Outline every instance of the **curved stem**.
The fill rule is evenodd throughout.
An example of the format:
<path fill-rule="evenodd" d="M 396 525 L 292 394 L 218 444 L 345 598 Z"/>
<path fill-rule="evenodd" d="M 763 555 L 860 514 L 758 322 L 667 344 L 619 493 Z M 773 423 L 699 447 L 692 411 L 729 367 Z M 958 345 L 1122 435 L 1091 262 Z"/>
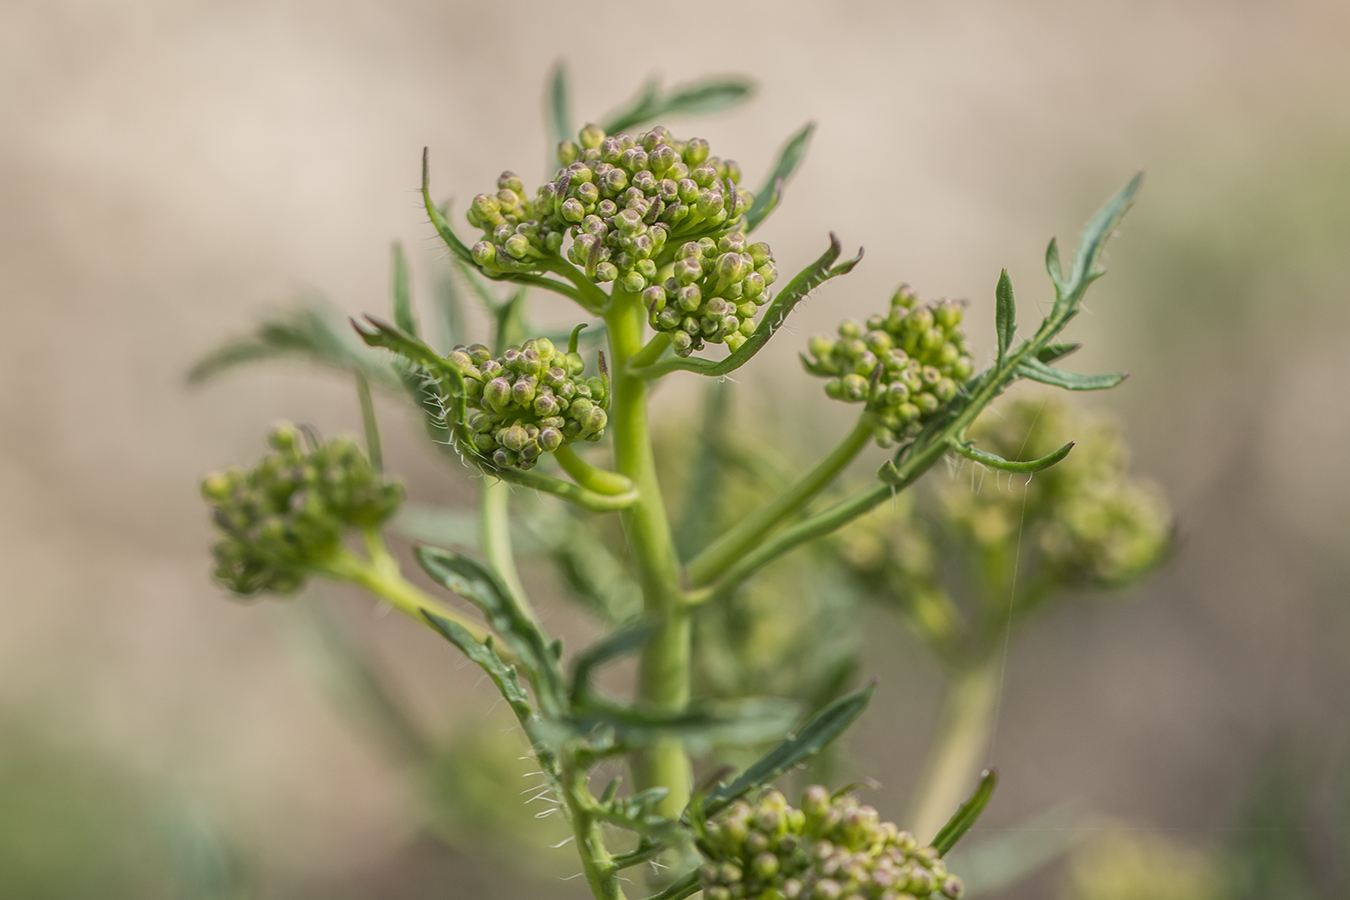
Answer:
<path fill-rule="evenodd" d="M 569 481 L 530 470 L 503 468 L 493 472 L 501 480 L 553 494 L 591 512 L 612 512 L 622 510 L 632 506 L 638 499 L 636 488 L 621 494 L 601 494 Z"/>
<path fill-rule="evenodd" d="M 633 484 L 630 479 L 617 473 L 593 466 L 581 458 L 570 445 L 561 445 L 553 454 L 561 466 L 577 483 L 590 490 L 601 494 L 612 495 L 624 494 L 633 490 Z"/>
<path fill-rule="evenodd" d="M 864 448 L 874 432 L 875 424 L 872 414 L 864 412 L 855 426 L 833 450 L 808 472 L 770 502 L 743 519 L 696 556 L 687 565 L 687 576 L 691 587 L 702 587 L 710 584 L 778 525 L 793 515 L 830 483 Z"/>
<path fill-rule="evenodd" d="M 596 284 L 587 279 L 581 271 L 561 257 L 553 257 L 548 264 L 548 270 L 566 278 L 575 286 L 576 294 L 573 298 L 586 309 L 596 315 L 602 314 L 609 298 L 605 294 Z"/>
<path fill-rule="evenodd" d="M 646 381 L 632 373 L 632 358 L 642 350 L 646 313 L 637 295 L 615 289 L 606 315 L 614 372 L 611 417 L 616 469 L 632 481 L 638 499 L 621 514 L 641 583 L 646 614 L 658 622 L 656 631 L 644 646 L 639 665 L 638 703 L 656 712 L 680 712 L 688 703 L 690 687 L 690 620 L 680 590 L 678 561 L 657 478 L 648 425 Z M 689 800 L 692 774 L 680 739 L 668 736 L 639 751 L 633 767 L 638 790 L 661 786 L 671 791 L 657 807 L 658 814 L 676 819 Z"/>
<path fill-rule="evenodd" d="M 535 618 L 519 576 L 515 563 L 510 534 L 509 510 L 510 488 L 506 483 L 499 481 L 484 482 L 480 499 L 480 532 L 483 551 L 487 562 L 496 572 L 506 587 L 514 596 L 518 604 L 531 618 Z"/>
<path fill-rule="evenodd" d="M 670 345 L 670 334 L 666 332 L 659 332 L 650 339 L 640 352 L 634 355 L 631 361 L 631 365 L 635 370 L 655 363 Z"/>
<path fill-rule="evenodd" d="M 995 653 L 973 666 L 959 670 L 951 679 L 944 697 L 936 734 L 930 746 L 922 773 L 910 802 L 907 824 L 922 841 L 927 842 L 939 831 L 966 798 L 978 774 L 990 741 L 998 692 L 1001 654 Z"/>
<path fill-rule="evenodd" d="M 357 584 L 385 601 L 400 612 L 423 625 L 429 625 L 423 613 L 428 612 L 457 623 L 469 631 L 480 643 L 492 633 L 479 623 L 434 599 L 403 577 L 397 561 L 389 552 L 378 532 L 370 529 L 364 536 L 370 559 L 364 559 L 344 546 L 317 572 L 333 579 Z M 505 657 L 510 649 L 502 644 L 498 650 Z"/>

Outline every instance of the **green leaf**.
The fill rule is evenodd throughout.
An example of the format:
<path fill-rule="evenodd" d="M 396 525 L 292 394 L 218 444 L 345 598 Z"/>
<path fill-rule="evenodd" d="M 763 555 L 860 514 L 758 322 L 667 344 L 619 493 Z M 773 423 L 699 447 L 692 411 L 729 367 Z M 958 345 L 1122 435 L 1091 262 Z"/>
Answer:
<path fill-rule="evenodd" d="M 553 147 L 564 141 L 575 137 L 571 121 L 567 67 L 564 61 L 558 60 L 551 71 L 548 92 L 546 96 L 546 122 Z"/>
<path fill-rule="evenodd" d="M 949 445 L 961 456 L 992 468 L 1007 472 L 1028 474 L 1038 472 L 1048 468 L 1063 460 L 1076 444 L 1072 441 L 1053 452 L 1039 459 L 1028 461 L 1010 461 L 991 453 L 977 449 L 973 445 L 954 440 Z"/>
<path fill-rule="evenodd" d="M 418 336 L 419 332 L 412 301 L 409 269 L 401 245 L 397 242 L 392 245 L 392 267 L 391 282 L 392 312 L 394 323 L 412 336 Z"/>
<path fill-rule="evenodd" d="M 1139 172 L 1115 195 L 1104 205 L 1087 225 L 1079 241 L 1072 271 L 1056 302 L 1056 307 L 1075 304 L 1081 298 L 1089 284 L 1106 272 L 1098 264 L 1106 242 L 1123 217 L 1132 205 L 1143 178 L 1143 173 Z M 1049 269 L 1050 263 L 1049 257 L 1046 263 Z M 1055 268 L 1059 264 L 1056 257 Z"/>
<path fill-rule="evenodd" d="M 874 681 L 858 691 L 840 698 L 824 708 L 798 729 L 796 733 L 785 739 L 747 769 L 729 785 L 720 786 L 704 801 L 703 816 L 708 817 L 715 815 L 735 800 L 755 788 L 769 783 L 799 763 L 814 755 L 838 737 L 853 723 L 866 707 L 871 698 L 876 686 Z"/>
<path fill-rule="evenodd" d="M 746 233 L 752 232 L 761 224 L 780 202 L 784 187 L 793 175 L 803 159 L 816 126 L 814 122 L 809 122 L 793 135 L 781 148 L 774 166 L 746 214 Z"/>
<path fill-rule="evenodd" d="M 641 611 L 641 592 L 637 583 L 596 533 L 591 519 L 574 514 L 564 506 L 554 515 L 525 515 L 518 518 L 530 535 L 550 556 L 572 597 L 608 623 L 615 624 L 626 621 Z"/>
<path fill-rule="evenodd" d="M 989 769 L 982 773 L 980 782 L 972 796 L 958 808 L 956 812 L 933 839 L 931 843 L 940 856 L 944 856 L 976 822 L 988 803 L 997 784 L 997 770 Z"/>
<path fill-rule="evenodd" d="M 997 356 L 998 364 L 1002 363 L 1015 337 L 1016 327 L 1016 308 L 1012 284 L 1006 268 L 1002 270 L 996 286 L 996 310 Z"/>
<path fill-rule="evenodd" d="M 1056 239 L 1052 238 L 1047 247 L 1045 259 L 1048 274 L 1057 289 L 1062 287 L 1063 279 L 1061 263 Z"/>
<path fill-rule="evenodd" d="M 1128 373 L 1114 373 L 1091 376 L 1068 372 L 1061 369 L 1046 365 L 1038 360 L 1028 358 L 1023 360 L 1018 367 L 1018 375 L 1027 379 L 1068 390 L 1079 391 L 1101 390 L 1115 387 L 1128 377 Z"/>
<path fill-rule="evenodd" d="M 849 273 L 863 258 L 861 247 L 857 256 L 838 265 L 832 265 L 841 253 L 841 245 L 837 236 L 831 231 L 829 249 L 811 265 L 797 274 L 769 305 L 755 330 L 739 349 L 717 362 L 695 357 L 672 357 L 633 371 L 645 379 L 652 379 L 673 371 L 691 371 L 711 377 L 718 377 L 728 374 L 748 362 L 768 341 L 781 326 L 794 307 L 814 289 L 829 279 Z"/>
<path fill-rule="evenodd" d="M 659 627 L 659 622 L 650 618 L 639 618 L 606 635 L 589 646 L 575 659 L 570 696 L 575 706 L 591 691 L 590 674 L 598 667 L 642 648 Z"/>
<path fill-rule="evenodd" d="M 1047 345 L 1039 350 L 1036 357 L 1041 363 L 1049 364 L 1074 353 L 1081 348 L 1082 344 L 1078 343 L 1067 342 Z"/>
<path fill-rule="evenodd" d="M 1007 831 L 985 838 L 973 846 L 963 845 L 947 856 L 948 870 L 959 872 L 970 896 L 981 896 L 1013 886 L 1084 841 L 1091 832 L 1088 822 L 1068 809 L 1058 808 L 1020 822 Z"/>
<path fill-rule="evenodd" d="M 250 335 L 230 339 L 197 362 L 186 376 L 189 384 L 200 384 L 241 365 L 254 362 L 280 360 L 299 360 L 348 372 L 359 372 L 376 384 L 396 390 L 398 383 L 393 372 L 374 355 L 351 339 L 342 315 L 328 306 L 317 301 L 309 301 L 263 319 Z"/>
<path fill-rule="evenodd" d="M 639 125 L 672 116 L 699 116 L 723 110 L 749 99 L 754 89 L 754 83 L 745 78 L 734 76 L 723 76 L 677 86 L 666 92 L 662 92 L 658 79 L 650 78 L 637 95 L 618 111 L 610 115 L 601 126 L 608 135 L 629 130 Z"/>
<path fill-rule="evenodd" d="M 439 325 L 438 337 L 445 347 L 452 346 L 458 343 L 468 343 L 459 339 L 463 326 L 463 301 L 451 267 L 445 266 L 439 269 L 434 284 L 432 296 Z"/>
<path fill-rule="evenodd" d="M 459 624 L 430 612 L 423 612 L 430 624 L 448 640 L 454 644 L 489 675 L 520 721 L 524 723 L 534 718 L 534 710 L 524 689 L 519 682 L 515 668 L 506 664 L 497 653 L 490 636 L 480 644 L 469 631 Z"/>
<path fill-rule="evenodd" d="M 536 687 L 541 688 L 541 700 L 547 707 L 560 700 L 559 677 L 556 661 L 540 628 L 525 611 L 494 571 L 475 559 L 443 549 L 425 545 L 416 548 L 415 555 L 424 570 L 436 582 L 448 590 L 465 598 L 482 610 L 492 628 L 507 641 L 529 671 L 537 676 Z"/>
<path fill-rule="evenodd" d="M 463 375 L 446 360 L 419 339 L 393 324 L 374 316 L 365 315 L 365 324 L 351 318 L 350 323 L 367 345 L 390 350 L 407 360 L 446 375 L 461 383 Z"/>

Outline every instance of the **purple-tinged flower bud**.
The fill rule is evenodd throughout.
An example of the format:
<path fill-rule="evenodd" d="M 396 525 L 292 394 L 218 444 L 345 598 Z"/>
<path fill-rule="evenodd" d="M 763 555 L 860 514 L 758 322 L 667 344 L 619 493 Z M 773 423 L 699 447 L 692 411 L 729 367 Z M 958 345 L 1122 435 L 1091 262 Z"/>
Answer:
<path fill-rule="evenodd" d="M 696 212 L 706 218 L 713 218 L 719 213 L 725 215 L 723 195 L 715 190 L 710 190 L 702 193 L 694 204 Z"/>
<path fill-rule="evenodd" d="M 537 382 L 534 376 L 524 376 L 517 379 L 513 385 L 511 393 L 512 399 L 517 405 L 528 406 L 532 404 L 537 390 Z"/>
<path fill-rule="evenodd" d="M 589 207 L 598 202 L 600 198 L 599 188 L 593 183 L 583 183 L 576 185 L 573 189 L 574 196 L 585 206 Z"/>
<path fill-rule="evenodd" d="M 653 285 L 642 291 L 642 302 L 652 316 L 665 308 L 666 300 L 666 292 L 664 288 L 658 285 Z"/>
<path fill-rule="evenodd" d="M 678 183 L 678 198 L 682 203 L 689 204 L 693 204 L 698 201 L 702 193 L 697 183 L 688 178 L 683 178 Z"/>
<path fill-rule="evenodd" d="M 562 433 L 558 428 L 551 426 L 546 426 L 541 429 L 537 439 L 538 444 L 541 449 L 551 452 L 557 449 L 563 442 L 563 437 Z"/>
<path fill-rule="evenodd" d="M 560 207 L 560 216 L 566 221 L 573 224 L 581 222 L 585 217 L 585 210 L 583 205 L 577 198 L 569 198 L 562 203 Z"/>
<path fill-rule="evenodd" d="M 603 262 L 596 266 L 595 272 L 596 272 L 595 280 L 600 283 L 610 282 L 616 279 L 618 275 L 618 270 L 616 266 L 609 262 Z"/>
<path fill-rule="evenodd" d="M 520 234 L 513 234 L 506 241 L 504 247 L 508 255 L 517 260 L 521 260 L 528 255 L 531 248 L 528 238 Z"/>
<path fill-rule="evenodd" d="M 682 160 L 686 165 L 696 166 L 707 160 L 709 153 L 709 145 L 706 140 L 699 138 L 692 138 L 685 145 L 681 154 Z"/>
<path fill-rule="evenodd" d="M 842 398 L 848 402 L 861 402 L 866 399 L 869 386 L 868 380 L 860 374 L 850 373 L 842 379 Z"/>
<path fill-rule="evenodd" d="M 680 330 L 672 332 L 671 339 L 671 344 L 674 351 L 677 355 L 686 356 L 693 350 L 693 339 L 687 332 Z"/>
<path fill-rule="evenodd" d="M 484 386 L 482 398 L 487 405 L 498 412 L 503 411 L 510 402 L 512 387 L 505 377 L 499 377 L 491 378 Z"/>
<path fill-rule="evenodd" d="M 474 261 L 478 266 L 483 267 L 491 266 L 495 262 L 496 256 L 496 247 L 491 243 L 487 241 L 480 241 L 474 245 L 471 251 L 471 255 Z"/>
<path fill-rule="evenodd" d="M 625 190 L 628 186 L 628 174 L 621 168 L 616 167 L 607 172 L 604 177 L 603 182 L 605 188 L 612 193 L 617 194 Z"/>

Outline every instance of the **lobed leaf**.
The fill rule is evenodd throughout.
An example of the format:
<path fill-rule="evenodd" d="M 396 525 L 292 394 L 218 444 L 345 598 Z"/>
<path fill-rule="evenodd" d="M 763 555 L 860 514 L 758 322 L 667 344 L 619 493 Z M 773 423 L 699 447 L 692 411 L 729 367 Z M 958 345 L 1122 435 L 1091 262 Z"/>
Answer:
<path fill-rule="evenodd" d="M 574 663 L 570 696 L 574 706 L 583 700 L 591 690 L 590 677 L 593 670 L 613 660 L 641 649 L 660 626 L 657 620 L 645 617 L 631 621 L 593 643 L 577 657 Z"/>
<path fill-rule="evenodd" d="M 710 817 L 721 811 L 733 801 L 755 788 L 769 783 L 799 763 L 814 755 L 842 734 L 857 718 L 869 703 L 876 686 L 874 681 L 858 691 L 835 700 L 802 725 L 795 733 L 782 741 L 747 769 L 729 785 L 719 786 L 704 802 L 702 813 L 705 817 Z"/>
<path fill-rule="evenodd" d="M 519 681 L 515 668 L 505 663 L 496 652 L 492 636 L 480 643 L 460 624 L 430 612 L 423 613 L 433 627 L 487 673 L 510 706 L 518 719 L 523 723 L 534 718 L 534 711 L 528 696 Z"/>
<path fill-rule="evenodd" d="M 1075 305 L 1090 283 L 1103 274 L 1105 270 L 1098 265 L 1101 253 L 1107 240 L 1131 206 L 1142 182 L 1143 173 L 1139 172 L 1099 210 L 1086 226 L 1080 238 L 1072 270 L 1067 281 L 1063 285 L 1056 302 L 1056 308 Z M 1052 240 L 1051 247 L 1055 249 L 1054 268 L 1058 268 L 1057 249 Z M 1047 255 L 1047 267 L 1051 268 L 1050 251 Z M 1059 284 L 1052 269 L 1051 276 Z"/>
<path fill-rule="evenodd" d="M 781 735 L 801 712 L 797 702 L 780 698 L 744 698 L 737 700 L 698 703 L 676 713 L 670 713 L 593 703 L 560 723 L 577 734 L 592 734 L 598 730 L 611 734 L 615 747 L 628 750 L 674 737 L 700 753 L 716 745 L 750 746 Z"/>

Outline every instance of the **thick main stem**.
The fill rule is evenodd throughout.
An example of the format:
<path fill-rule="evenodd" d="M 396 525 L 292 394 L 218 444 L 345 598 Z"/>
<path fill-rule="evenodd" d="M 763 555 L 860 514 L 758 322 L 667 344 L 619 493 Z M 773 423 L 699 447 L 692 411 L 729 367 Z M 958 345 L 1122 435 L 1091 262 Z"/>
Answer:
<path fill-rule="evenodd" d="M 690 620 L 681 598 L 678 561 L 656 474 L 648 424 L 646 381 L 631 374 L 631 359 L 642 350 L 646 312 L 636 295 L 615 288 L 606 317 L 614 369 L 611 425 L 616 469 L 632 481 L 638 500 L 621 513 L 644 596 L 644 611 L 660 624 L 646 644 L 640 660 L 637 697 L 639 704 L 658 712 L 679 712 L 688 704 L 690 685 Z M 638 790 L 665 786 L 670 792 L 658 807 L 661 815 L 677 818 L 689 800 L 692 770 L 679 738 L 659 739 L 638 753 L 633 767 Z"/>
<path fill-rule="evenodd" d="M 994 722 L 1002 657 L 992 652 L 981 662 L 958 671 L 951 679 L 944 697 L 936 735 L 930 745 L 923 771 L 911 801 L 907 824 L 922 842 L 930 841 L 955 812 L 971 790 L 987 752 Z"/>

